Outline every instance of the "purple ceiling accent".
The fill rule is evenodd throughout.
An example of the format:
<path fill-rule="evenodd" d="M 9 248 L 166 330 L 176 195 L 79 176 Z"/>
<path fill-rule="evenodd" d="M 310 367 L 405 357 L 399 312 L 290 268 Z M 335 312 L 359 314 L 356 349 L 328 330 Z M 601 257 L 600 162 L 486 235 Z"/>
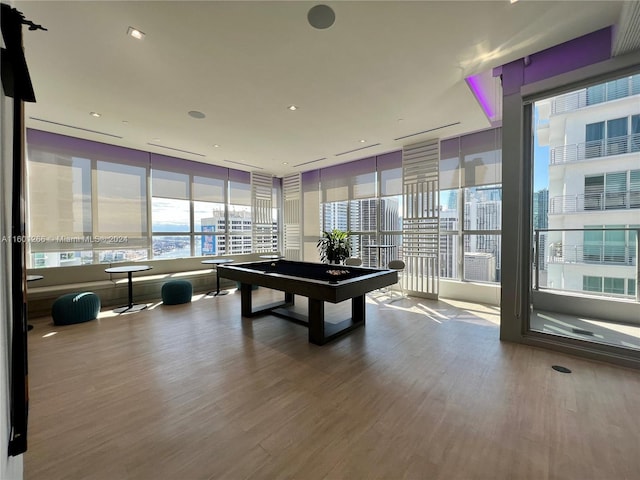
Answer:
<path fill-rule="evenodd" d="M 519 93 L 521 86 L 524 85 L 524 64 L 522 59 L 503 65 L 501 68 L 503 96 Z"/>
<path fill-rule="evenodd" d="M 26 129 L 27 146 L 37 147 L 50 152 L 56 152 L 68 156 L 73 156 L 111 162 L 126 163 L 132 165 L 147 167 L 150 161 L 150 157 L 148 152 L 92 141 L 81 139 L 74 137 L 31 129 Z"/>
<path fill-rule="evenodd" d="M 222 179 L 227 180 L 229 175 L 228 168 L 224 167 L 216 166 L 203 163 L 155 153 L 151 153 L 151 168 L 156 169 L 190 174 L 210 178 Z"/>
<path fill-rule="evenodd" d="M 386 170 L 398 168 L 402 168 L 402 153 L 401 149 L 396 151 L 387 153 L 377 156 L 376 159 L 377 171 Z"/>
<path fill-rule="evenodd" d="M 529 56 L 530 63 L 524 70 L 524 82 L 528 84 L 609 59 L 612 51 L 612 28 L 608 27 L 583 36 Z"/>
<path fill-rule="evenodd" d="M 301 174 L 301 180 L 303 191 L 307 192 L 312 191 L 317 191 L 319 186 L 320 178 L 320 172 L 319 168 L 314 170 L 306 171 Z"/>
<path fill-rule="evenodd" d="M 478 101 L 488 119 L 491 120 L 495 115 L 491 104 L 482 88 L 481 82 L 479 80 L 480 75 L 473 75 L 465 79 L 469 87 Z"/>
<path fill-rule="evenodd" d="M 375 172 L 376 170 L 376 157 L 374 156 L 324 168 L 323 167 L 320 171 L 321 180 L 326 181 L 341 178 L 352 177 L 358 175 Z"/>
<path fill-rule="evenodd" d="M 235 182 L 240 183 L 251 184 L 251 176 L 250 172 L 243 171 L 234 169 L 228 169 L 229 180 Z"/>
<path fill-rule="evenodd" d="M 495 128 L 464 135 L 460 137 L 460 152 L 462 157 L 496 150 L 501 148 L 501 128 Z"/>
<path fill-rule="evenodd" d="M 460 136 L 444 140 L 440 142 L 440 158 L 445 159 L 463 157 L 502 149 L 502 127 L 497 127 Z"/>
<path fill-rule="evenodd" d="M 521 86 L 542 80 L 610 59 L 612 48 L 612 26 L 602 29 L 569 41 L 496 68 L 493 72 L 494 76 L 502 75 L 503 95 L 509 95 L 518 92 Z"/>
<path fill-rule="evenodd" d="M 111 162 L 124 163 L 132 165 L 155 168 L 183 173 L 190 173 L 197 176 L 227 180 L 231 178 L 240 183 L 250 183 L 250 173 L 246 172 L 189 160 L 117 146 L 39 130 L 26 129 L 27 145 L 68 156 L 73 156 Z"/>
<path fill-rule="evenodd" d="M 453 158 L 458 158 L 460 153 L 460 137 L 456 137 L 450 139 L 444 140 L 440 142 L 440 159 Z"/>

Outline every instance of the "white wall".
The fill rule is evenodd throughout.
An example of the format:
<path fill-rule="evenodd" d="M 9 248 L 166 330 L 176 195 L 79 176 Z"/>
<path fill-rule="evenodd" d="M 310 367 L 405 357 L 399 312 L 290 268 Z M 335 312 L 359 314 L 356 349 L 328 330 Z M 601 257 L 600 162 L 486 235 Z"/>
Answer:
<path fill-rule="evenodd" d="M 0 329 L 0 407 L 1 411 L 0 416 L 0 480 L 19 480 L 23 478 L 23 456 L 13 457 L 7 457 L 10 428 L 9 371 L 9 360 L 10 356 L 9 345 L 12 330 L 11 325 L 12 313 L 10 301 L 11 269 L 10 242 L 0 241 L 0 317 L 2 321 Z M 12 179 L 11 170 L 12 155 L 11 151 L 12 141 L 12 99 L 4 97 L 4 92 L 0 87 L 0 136 L 2 148 L 0 154 L 0 218 L 0 240 L 11 236 L 11 183 Z"/>
<path fill-rule="evenodd" d="M 500 306 L 501 296 L 501 286 L 496 284 L 482 283 L 464 282 L 445 280 L 441 279 L 439 283 L 439 298 L 457 300 L 496 306 Z"/>

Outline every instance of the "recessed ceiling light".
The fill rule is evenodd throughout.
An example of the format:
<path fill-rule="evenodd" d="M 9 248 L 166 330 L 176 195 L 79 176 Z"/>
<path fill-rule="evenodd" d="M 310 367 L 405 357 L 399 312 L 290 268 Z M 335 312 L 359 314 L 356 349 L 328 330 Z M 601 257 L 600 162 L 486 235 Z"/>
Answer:
<path fill-rule="evenodd" d="M 122 122 L 123 124 L 127 124 L 130 123 L 126 120 L 123 120 Z"/>
<path fill-rule="evenodd" d="M 513 4 L 519 1 L 517 0 L 510 0 L 510 3 Z"/>
<path fill-rule="evenodd" d="M 282 162 L 282 165 L 288 165 L 288 162 Z"/>
<path fill-rule="evenodd" d="M 190 116 L 197 119 L 202 119 L 206 117 L 207 116 L 203 113 L 199 111 L 189 111 L 188 114 Z"/>
<path fill-rule="evenodd" d="M 101 114 L 97 112 L 91 112 L 90 115 L 97 118 L 97 117 L 101 117 Z"/>
<path fill-rule="evenodd" d="M 299 108 L 295 105 L 291 105 L 287 107 L 290 111 L 294 111 L 298 109 Z"/>
<path fill-rule="evenodd" d="M 145 35 L 145 33 L 133 27 L 128 27 L 127 34 L 128 35 L 136 39 L 140 40 L 144 39 Z"/>
<path fill-rule="evenodd" d="M 218 144 L 214 144 L 213 146 L 214 148 L 218 148 L 221 146 Z"/>
<path fill-rule="evenodd" d="M 362 140 L 361 138 L 360 143 L 364 143 L 367 141 L 363 139 Z"/>

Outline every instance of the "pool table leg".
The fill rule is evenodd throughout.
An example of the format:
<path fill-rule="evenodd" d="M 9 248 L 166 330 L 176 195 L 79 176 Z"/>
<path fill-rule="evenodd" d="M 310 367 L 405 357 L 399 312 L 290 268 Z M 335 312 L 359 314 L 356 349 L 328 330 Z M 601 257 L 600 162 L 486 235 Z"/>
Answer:
<path fill-rule="evenodd" d="M 323 345 L 328 340 L 325 338 L 324 325 L 324 301 L 316 299 L 310 298 L 308 300 L 308 342 L 318 345 Z"/>
<path fill-rule="evenodd" d="M 366 299 L 365 294 L 361 296 L 355 297 L 352 298 L 352 319 L 353 325 L 364 325 L 366 318 Z"/>
<path fill-rule="evenodd" d="M 324 320 L 324 301 L 310 298 L 308 300 L 308 336 L 309 342 L 318 345 L 323 345 L 330 341 L 355 329 L 365 325 L 366 303 L 366 297 L 363 295 L 352 298 L 352 317 L 335 325 L 329 324 L 328 327 Z"/>
<path fill-rule="evenodd" d="M 240 287 L 241 293 L 241 312 L 242 316 L 247 317 L 252 317 L 252 285 L 243 283 L 242 282 Z"/>
<path fill-rule="evenodd" d="M 253 286 L 250 284 L 241 283 L 240 289 L 241 293 L 241 313 L 243 317 L 253 317 L 278 308 L 294 306 L 295 300 L 295 295 L 292 293 L 285 292 L 284 296 L 284 300 L 269 304 L 260 306 L 254 310 L 253 307 L 252 297 L 253 293 Z"/>

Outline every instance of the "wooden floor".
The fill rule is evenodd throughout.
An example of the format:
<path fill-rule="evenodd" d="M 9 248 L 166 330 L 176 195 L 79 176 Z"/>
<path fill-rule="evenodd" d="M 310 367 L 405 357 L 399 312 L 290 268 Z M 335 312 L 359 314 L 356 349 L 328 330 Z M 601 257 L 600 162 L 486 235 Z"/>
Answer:
<path fill-rule="evenodd" d="M 440 300 L 404 299 L 388 304 L 386 296 L 368 296 L 366 328 L 323 347 L 308 344 L 306 328 L 271 316 L 241 320 L 239 293 L 220 297 L 195 296 L 192 304 L 173 306 L 156 305 L 140 313 L 116 316 L 105 310 L 97 321 L 55 328 L 49 318 L 36 319 L 29 335 L 30 396 L 29 445 L 25 458 L 25 479 L 104 480 L 294 479 L 548 479 L 607 480 L 640 479 L 640 372 L 498 341 L 498 308 Z M 566 375 L 551 369 L 552 364 L 566 366 L 574 372 Z M 267 297 L 270 292 L 262 288 L 254 293 Z"/>

